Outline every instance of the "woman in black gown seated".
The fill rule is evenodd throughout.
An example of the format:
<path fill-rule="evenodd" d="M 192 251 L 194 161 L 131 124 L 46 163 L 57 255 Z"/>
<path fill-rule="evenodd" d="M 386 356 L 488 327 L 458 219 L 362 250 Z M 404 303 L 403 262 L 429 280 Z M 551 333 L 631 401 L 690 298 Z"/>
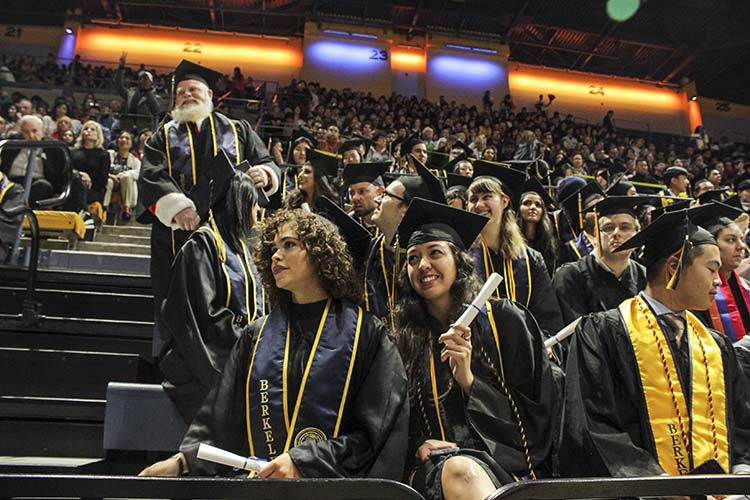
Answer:
<path fill-rule="evenodd" d="M 558 400 L 539 328 L 530 313 L 522 306 L 507 299 L 491 300 L 469 328 L 453 324 L 480 289 L 470 255 L 466 251 L 487 221 L 485 217 L 416 198 L 411 204 L 399 228 L 399 240 L 407 243 L 407 263 L 398 280 L 398 304 L 395 312 L 396 338 L 407 372 L 411 405 L 409 458 L 414 460 L 408 480 L 426 499 L 484 498 L 501 485 L 523 477 L 533 477 L 548 470 L 549 457 L 553 439 L 552 420 L 557 411 Z"/>
<path fill-rule="evenodd" d="M 344 242 L 331 225 L 303 210 L 280 210 L 263 223 L 255 260 L 272 307 L 270 314 L 251 323 L 235 345 L 222 374 L 209 393 L 188 430 L 178 454 L 143 470 L 142 475 L 175 475 L 186 472 L 195 475 L 231 475 L 231 469 L 196 459 L 198 443 L 207 443 L 243 456 L 254 456 L 271 461 L 258 474 L 263 478 L 370 477 L 396 479 L 402 476 L 407 440 L 408 417 L 405 372 L 398 353 L 380 320 L 359 308 L 361 288 Z"/>

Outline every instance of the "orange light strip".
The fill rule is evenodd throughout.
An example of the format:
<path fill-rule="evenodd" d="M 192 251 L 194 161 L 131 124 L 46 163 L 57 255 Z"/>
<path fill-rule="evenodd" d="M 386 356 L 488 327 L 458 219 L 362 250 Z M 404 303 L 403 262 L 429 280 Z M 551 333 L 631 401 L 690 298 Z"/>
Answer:
<path fill-rule="evenodd" d="M 139 55 L 154 57 L 158 55 L 171 62 L 173 58 L 184 58 L 201 61 L 206 64 L 226 62 L 236 65 L 243 62 L 271 66 L 302 67 L 302 53 L 294 49 L 274 47 L 272 42 L 265 46 L 258 43 L 249 43 L 241 37 L 230 35 L 213 35 L 176 31 L 172 34 L 161 30 L 127 29 L 118 31 L 87 28 L 79 31 L 78 50 L 95 52 L 99 55 L 103 52 L 111 52 L 116 55 L 113 60 L 118 58 L 121 50 L 127 50 L 130 60 L 140 60 Z"/>
<path fill-rule="evenodd" d="M 395 49 L 391 51 L 391 70 L 400 70 L 424 72 L 426 69 L 426 57 L 422 52 L 418 52 L 414 50 L 403 51 Z"/>
<path fill-rule="evenodd" d="M 608 105 L 619 102 L 624 103 L 673 109 L 681 109 L 683 105 L 680 95 L 676 91 L 665 89 L 647 89 L 640 84 L 609 80 L 600 80 L 593 77 L 589 79 L 584 76 L 572 75 L 565 78 L 558 78 L 551 76 L 543 76 L 511 71 L 509 75 L 509 84 L 511 92 L 522 90 L 532 91 L 536 93 L 554 93 L 558 98 L 562 96 L 579 100 L 586 100 L 599 101 L 605 98 Z"/>

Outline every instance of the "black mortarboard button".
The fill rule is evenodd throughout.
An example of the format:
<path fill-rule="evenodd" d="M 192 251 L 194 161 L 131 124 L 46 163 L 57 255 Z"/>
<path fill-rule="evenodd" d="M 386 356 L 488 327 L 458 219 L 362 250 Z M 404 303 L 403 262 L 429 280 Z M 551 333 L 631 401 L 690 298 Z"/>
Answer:
<path fill-rule="evenodd" d="M 522 172 L 500 163 L 483 160 L 478 160 L 474 162 L 474 179 L 484 176 L 489 176 L 500 180 L 512 202 L 514 207 L 518 208 L 518 202 L 522 193 L 523 187 L 526 180 L 526 175 Z"/>
<path fill-rule="evenodd" d="M 405 192 L 404 196 L 407 201 L 417 197 L 423 198 L 440 203 L 447 203 L 445 196 L 445 186 L 442 180 L 436 176 L 423 164 L 411 154 L 418 175 L 404 176 L 398 179 L 405 186 Z"/>
<path fill-rule="evenodd" d="M 436 241 L 449 241 L 462 250 L 470 248 L 476 238 L 480 233 L 489 219 L 483 216 L 443 204 L 415 197 L 411 202 L 398 228 L 398 237 L 400 242 L 406 242 L 405 249 L 414 245 Z"/>
<path fill-rule="evenodd" d="M 553 199 L 550 195 L 546 187 L 542 185 L 538 178 L 532 176 L 527 179 L 524 184 L 522 190 L 522 195 L 529 192 L 533 192 L 540 196 L 540 197 L 547 208 L 552 208 L 555 204 Z"/>
<path fill-rule="evenodd" d="M 175 88 L 181 82 L 187 80 L 196 80 L 202 82 L 210 89 L 214 89 L 216 83 L 223 75 L 222 73 L 192 62 L 187 60 L 182 60 L 175 70 L 174 75 L 174 84 Z"/>
<path fill-rule="evenodd" d="M 371 183 L 379 185 L 383 185 L 383 181 L 381 177 L 388 169 L 392 162 L 375 162 L 369 163 L 347 164 L 342 171 L 342 175 L 345 187 L 356 183 L 365 182 Z"/>
<path fill-rule="evenodd" d="M 315 149 L 308 152 L 308 160 L 315 169 L 322 169 L 322 175 L 330 177 L 336 177 L 338 173 L 339 157 L 331 153 Z"/>

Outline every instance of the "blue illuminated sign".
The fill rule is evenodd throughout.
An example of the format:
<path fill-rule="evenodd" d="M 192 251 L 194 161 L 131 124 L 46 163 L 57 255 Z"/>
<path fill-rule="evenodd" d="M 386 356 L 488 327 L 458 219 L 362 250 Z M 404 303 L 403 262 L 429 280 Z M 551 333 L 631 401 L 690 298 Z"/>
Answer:
<path fill-rule="evenodd" d="M 506 70 L 500 63 L 484 59 L 447 55 L 436 55 L 428 59 L 427 71 L 429 78 L 455 88 L 460 88 L 470 90 L 484 90 L 504 85 L 506 77 Z"/>
<path fill-rule="evenodd" d="M 66 28 L 66 33 L 63 37 L 58 51 L 58 63 L 67 65 L 72 61 L 75 55 L 76 37 L 73 33 L 68 33 Z"/>
<path fill-rule="evenodd" d="M 347 42 L 325 41 L 314 41 L 305 46 L 305 59 L 312 62 L 315 66 L 335 70 L 344 70 L 351 74 L 370 72 L 381 69 L 388 64 L 389 55 L 387 51 L 375 46 Z"/>

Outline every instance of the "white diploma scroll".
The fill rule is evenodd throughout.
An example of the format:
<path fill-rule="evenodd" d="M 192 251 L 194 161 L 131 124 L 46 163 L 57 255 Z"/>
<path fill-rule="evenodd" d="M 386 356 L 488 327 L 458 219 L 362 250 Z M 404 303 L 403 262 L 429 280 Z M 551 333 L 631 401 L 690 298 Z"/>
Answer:
<path fill-rule="evenodd" d="M 259 472 L 268 462 L 268 461 L 251 457 L 243 457 L 219 448 L 204 443 L 200 443 L 196 458 L 217 463 L 231 467 L 248 471 Z"/>
<path fill-rule="evenodd" d="M 301 206 L 302 209 L 308 213 L 312 213 L 312 211 L 309 204 L 307 202 L 303 202 Z"/>
<path fill-rule="evenodd" d="M 500 284 L 503 278 L 497 273 L 491 273 L 480 291 L 470 306 L 466 309 L 455 323 L 457 325 L 468 327 L 473 321 L 485 305 L 487 301 Z"/>
<path fill-rule="evenodd" d="M 544 344 L 545 348 L 550 348 L 558 344 L 568 337 L 574 333 L 576 328 L 578 324 L 581 320 L 581 316 L 566 326 L 555 335 L 552 337 L 547 339 Z"/>

